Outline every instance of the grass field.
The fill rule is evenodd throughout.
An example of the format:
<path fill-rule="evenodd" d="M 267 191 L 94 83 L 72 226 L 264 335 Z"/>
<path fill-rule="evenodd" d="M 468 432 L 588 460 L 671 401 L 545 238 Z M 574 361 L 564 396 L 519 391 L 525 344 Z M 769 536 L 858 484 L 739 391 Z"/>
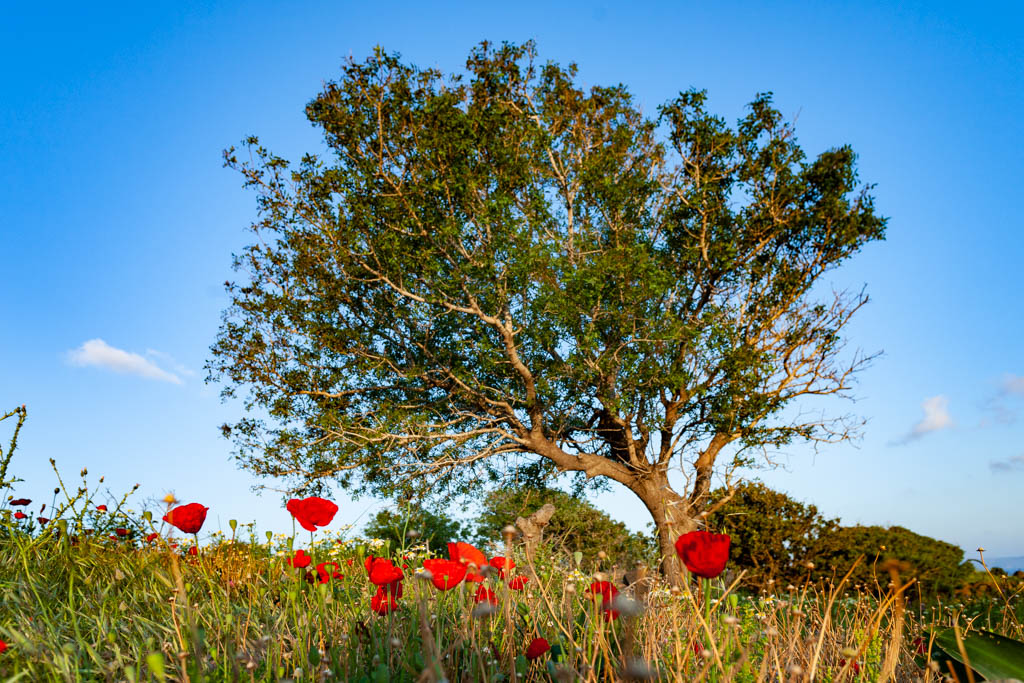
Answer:
<path fill-rule="evenodd" d="M 7 508 L 0 531 L 0 638 L 9 646 L 0 656 L 0 674 L 8 680 L 40 681 L 243 680 L 469 681 L 610 680 L 940 680 L 914 651 L 928 648 L 928 641 L 917 641 L 924 626 L 956 623 L 965 628 L 983 627 L 1020 638 L 1020 622 L 1007 603 L 990 602 L 984 612 L 954 604 L 924 608 L 903 598 L 913 590 L 879 566 L 880 595 L 842 584 L 789 586 L 773 597 L 746 594 L 741 576 L 728 586 L 720 579 L 671 588 L 649 577 L 625 589 L 619 567 L 578 566 L 571 553 L 545 545 L 527 557 L 520 545 L 492 549 L 499 554 L 509 553 L 517 566 L 510 574 L 527 578 L 524 589 L 514 591 L 495 569 L 480 583 L 461 582 L 450 590 L 440 590 L 421 574 L 426 548 L 391 549 L 381 542 L 330 535 L 260 536 L 241 528 L 245 539 L 216 535 L 196 551 L 193 540 L 163 526 L 150 527 L 151 514 L 131 525 L 128 513 L 91 511 L 74 519 L 48 521 L 41 532 L 33 520 L 16 522 Z M 394 610 L 383 616 L 370 609 L 375 590 L 363 565 L 367 555 L 391 556 L 404 570 L 403 590 Z M 606 579 L 623 589 L 609 605 L 594 599 L 591 584 Z M 552 648 L 533 659 L 525 658 L 531 642 L 543 637 Z M 295 568 L 288 561 L 300 547 L 312 558 L 308 568 Z M 482 585 L 493 592 L 496 604 L 473 599 Z M 98 531 L 87 536 L 84 521 Z"/>

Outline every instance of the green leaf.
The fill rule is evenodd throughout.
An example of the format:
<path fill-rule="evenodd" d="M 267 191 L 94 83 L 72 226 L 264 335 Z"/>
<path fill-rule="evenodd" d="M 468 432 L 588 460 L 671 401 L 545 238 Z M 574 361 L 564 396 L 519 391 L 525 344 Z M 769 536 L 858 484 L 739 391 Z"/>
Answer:
<path fill-rule="evenodd" d="M 985 679 L 1024 679 L 1024 643 L 983 630 L 962 636 L 963 649 L 967 657 L 966 662 L 957 643 L 955 632 L 947 630 L 936 634 L 935 646 L 951 659 L 971 668 Z"/>

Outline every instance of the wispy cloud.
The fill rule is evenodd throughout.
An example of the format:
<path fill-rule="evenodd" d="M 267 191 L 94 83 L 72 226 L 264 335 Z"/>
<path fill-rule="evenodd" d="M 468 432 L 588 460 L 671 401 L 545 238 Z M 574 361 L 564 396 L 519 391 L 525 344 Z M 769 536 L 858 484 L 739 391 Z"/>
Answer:
<path fill-rule="evenodd" d="M 990 469 L 996 473 L 1004 473 L 1012 471 L 1024 471 L 1024 454 L 1020 454 L 1001 461 L 994 461 L 990 462 Z"/>
<path fill-rule="evenodd" d="M 944 394 L 924 399 L 921 405 L 925 416 L 912 427 L 909 433 L 894 442 L 896 444 L 905 444 L 917 439 L 929 433 L 948 428 L 953 426 L 953 420 L 948 411 L 948 399 Z"/>
<path fill-rule="evenodd" d="M 68 361 L 75 365 L 99 367 L 123 374 L 130 374 L 153 380 L 164 381 L 176 384 L 182 384 L 181 378 L 177 375 L 161 368 L 152 361 L 138 354 L 126 351 L 109 345 L 103 340 L 98 338 L 84 342 L 81 347 L 68 352 Z"/>
<path fill-rule="evenodd" d="M 1016 399 L 1024 399 L 1024 376 L 1009 374 L 1003 376 L 998 390 L 985 401 L 982 407 L 988 414 L 979 421 L 979 427 L 987 427 L 995 425 L 1009 425 L 1014 423 L 1018 420 L 1019 403 Z"/>
<path fill-rule="evenodd" d="M 1001 390 L 1002 395 L 1017 395 L 1024 396 L 1024 376 L 1020 376 L 1011 374 L 1004 375 Z"/>
<path fill-rule="evenodd" d="M 152 349 L 146 349 L 146 355 L 162 361 L 163 365 L 171 368 L 176 374 L 192 377 L 196 375 L 195 371 L 190 369 L 178 362 L 174 357 L 167 353 Z"/>

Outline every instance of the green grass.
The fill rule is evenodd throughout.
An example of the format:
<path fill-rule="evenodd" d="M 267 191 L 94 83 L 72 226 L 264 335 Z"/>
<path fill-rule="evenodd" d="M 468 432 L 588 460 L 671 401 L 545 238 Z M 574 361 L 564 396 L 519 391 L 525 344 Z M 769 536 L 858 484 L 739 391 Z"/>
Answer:
<path fill-rule="evenodd" d="M 956 605 L 921 612 L 906 608 L 891 590 L 881 600 L 856 591 L 804 584 L 772 597 L 744 595 L 741 580 L 731 588 L 713 581 L 710 618 L 706 619 L 699 583 L 675 590 L 657 582 L 636 586 L 635 614 L 607 622 L 586 592 L 595 574 L 617 577 L 616 567 L 576 566 L 571 554 L 546 546 L 531 561 L 519 547 L 511 549 L 520 571 L 534 577 L 523 591 L 512 591 L 496 574 L 486 580 L 501 600 L 493 615 L 473 616 L 473 584 L 441 592 L 413 575 L 426 555 L 422 549 L 401 549 L 391 554 L 409 566 L 399 610 L 382 618 L 368 608 L 374 590 L 361 563 L 366 554 L 387 554 L 387 548 L 324 535 L 311 547 L 306 537 L 232 540 L 218 535 L 194 557 L 162 540 L 153 544 L 74 532 L 83 520 L 47 524 L 43 532 L 29 533 L 4 511 L 0 523 L 0 636 L 10 647 L 0 658 L 0 674 L 10 680 L 38 681 L 247 680 L 466 680 L 618 680 L 648 676 L 658 680 L 810 680 L 820 681 L 935 678 L 914 661 L 912 640 L 926 624 L 966 624 Z M 320 561 L 337 561 L 345 577 L 323 584 L 310 582 L 284 562 L 293 543 Z M 1019 619 L 1005 606 L 990 606 L 982 625 L 1020 639 Z M 522 656 L 532 638 L 545 637 L 557 649 L 530 663 Z M 860 664 L 860 679 L 843 660 Z M 141 519 L 134 539 L 148 529 Z M 105 522 L 92 512 L 88 521 Z"/>

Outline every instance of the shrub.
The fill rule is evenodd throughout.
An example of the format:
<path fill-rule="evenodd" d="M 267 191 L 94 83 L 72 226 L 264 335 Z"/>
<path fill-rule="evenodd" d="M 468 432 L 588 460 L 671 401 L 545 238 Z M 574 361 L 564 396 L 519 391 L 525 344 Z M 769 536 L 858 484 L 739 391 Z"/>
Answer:
<path fill-rule="evenodd" d="M 656 551 L 653 538 L 645 534 L 630 532 L 624 523 L 615 520 L 583 498 L 549 487 L 528 486 L 514 489 L 506 488 L 491 491 L 484 498 L 481 511 L 475 520 L 475 533 L 477 542 L 482 545 L 500 540 L 502 528 L 520 516 L 526 517 L 547 503 L 554 505 L 556 511 L 544 531 L 544 538 L 569 551 L 582 553 L 585 562 L 591 563 L 597 559 L 597 552 L 606 552 L 608 562 L 625 566 L 640 561 L 651 561 Z"/>

